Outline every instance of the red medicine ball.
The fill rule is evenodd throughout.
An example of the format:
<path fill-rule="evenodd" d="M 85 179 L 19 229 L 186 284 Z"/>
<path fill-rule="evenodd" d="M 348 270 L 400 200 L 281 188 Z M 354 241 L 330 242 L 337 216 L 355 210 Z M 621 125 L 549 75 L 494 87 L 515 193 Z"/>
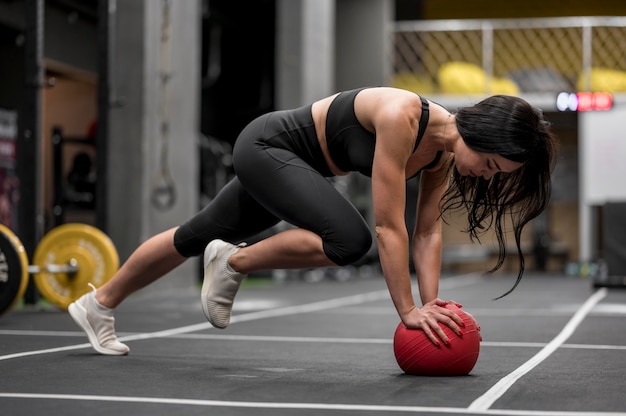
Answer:
<path fill-rule="evenodd" d="M 461 328 L 462 337 L 457 336 L 447 325 L 440 323 L 439 324 L 449 339 L 449 344 L 445 345 L 442 341 L 439 348 L 432 343 L 421 329 L 407 329 L 401 321 L 397 327 L 394 336 L 394 351 L 396 359 L 401 369 L 407 374 L 420 375 L 431 375 L 444 376 L 467 375 L 473 368 L 478 359 L 481 339 L 480 328 L 473 317 L 454 305 L 448 304 L 444 307 L 455 312 L 463 320 L 465 327 Z"/>

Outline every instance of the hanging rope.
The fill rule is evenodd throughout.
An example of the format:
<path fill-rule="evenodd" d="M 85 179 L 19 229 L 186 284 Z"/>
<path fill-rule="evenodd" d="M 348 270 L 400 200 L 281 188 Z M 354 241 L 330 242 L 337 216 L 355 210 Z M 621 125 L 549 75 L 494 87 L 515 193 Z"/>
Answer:
<path fill-rule="evenodd" d="M 169 169 L 168 161 L 169 155 L 170 121 L 168 96 L 169 84 L 172 78 L 171 61 L 171 11 L 170 0 L 162 0 L 162 15 L 160 45 L 160 86 L 160 95 L 159 99 L 160 107 L 160 133 L 161 141 L 159 173 L 153 184 L 151 199 L 153 206 L 162 211 L 170 210 L 174 205 L 176 201 L 176 186 Z"/>

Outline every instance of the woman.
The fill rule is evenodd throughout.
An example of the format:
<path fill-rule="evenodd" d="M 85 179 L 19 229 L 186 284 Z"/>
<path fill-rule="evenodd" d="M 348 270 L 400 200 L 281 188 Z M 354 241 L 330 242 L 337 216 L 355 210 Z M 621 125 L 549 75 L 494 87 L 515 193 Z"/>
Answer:
<path fill-rule="evenodd" d="M 214 326 L 222 328 L 229 324 L 233 300 L 243 278 L 255 270 L 344 266 L 361 258 L 371 247 L 372 235 L 361 215 L 326 178 L 355 171 L 371 177 L 375 233 L 382 270 L 393 302 L 402 322 L 408 327 L 422 329 L 434 344 L 449 341 L 437 322 L 446 324 L 459 335 L 463 321 L 444 306 L 449 302 L 438 298 L 438 289 L 442 240 L 442 212 L 463 207 L 468 213 L 468 232 L 474 239 L 493 226 L 500 246 L 500 258 L 493 271 L 503 264 L 505 245 L 502 226 L 505 214 L 511 211 L 520 264 L 518 283 L 525 267 L 519 246 L 522 228 L 547 206 L 550 193 L 550 176 L 555 161 L 556 143 L 543 116 L 520 98 L 497 95 L 451 115 L 446 109 L 405 90 L 381 87 L 346 91 L 294 110 L 273 112 L 255 119 L 242 131 L 234 147 L 233 162 L 237 176 L 219 192 L 215 199 L 189 222 L 156 235 L 141 245 L 109 282 L 70 305 L 71 316 L 86 331 L 93 347 L 102 354 L 119 355 L 128 353 L 128 347 L 116 340 L 112 310 L 132 293 L 154 281 L 189 258 L 204 253 L 205 275 L 200 299 L 206 316 Z M 416 306 L 411 290 L 409 267 L 409 242 L 404 219 L 406 180 L 421 172 L 415 229 L 412 235 L 412 254 L 422 306 Z M 295 226 L 249 246 L 233 245 L 275 225 L 282 219 Z"/>

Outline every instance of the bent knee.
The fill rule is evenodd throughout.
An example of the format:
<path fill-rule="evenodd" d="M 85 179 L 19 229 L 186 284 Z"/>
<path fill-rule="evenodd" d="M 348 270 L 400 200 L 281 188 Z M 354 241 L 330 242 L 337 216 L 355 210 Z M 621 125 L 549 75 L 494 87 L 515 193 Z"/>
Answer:
<path fill-rule="evenodd" d="M 372 244 L 372 236 L 368 229 L 367 229 L 357 233 L 353 233 L 339 242 L 324 240 L 324 251 L 328 258 L 336 264 L 340 266 L 345 266 L 356 262 L 366 255 L 370 249 Z"/>

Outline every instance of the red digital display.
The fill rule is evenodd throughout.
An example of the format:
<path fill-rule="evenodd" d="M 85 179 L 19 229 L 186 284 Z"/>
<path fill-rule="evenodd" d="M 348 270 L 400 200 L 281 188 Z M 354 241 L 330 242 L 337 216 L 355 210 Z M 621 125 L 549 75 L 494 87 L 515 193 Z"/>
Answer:
<path fill-rule="evenodd" d="M 604 92 L 580 92 L 576 93 L 562 92 L 557 95 L 556 106 L 559 111 L 606 111 L 612 108 L 613 104 L 613 97 L 610 93 Z"/>

